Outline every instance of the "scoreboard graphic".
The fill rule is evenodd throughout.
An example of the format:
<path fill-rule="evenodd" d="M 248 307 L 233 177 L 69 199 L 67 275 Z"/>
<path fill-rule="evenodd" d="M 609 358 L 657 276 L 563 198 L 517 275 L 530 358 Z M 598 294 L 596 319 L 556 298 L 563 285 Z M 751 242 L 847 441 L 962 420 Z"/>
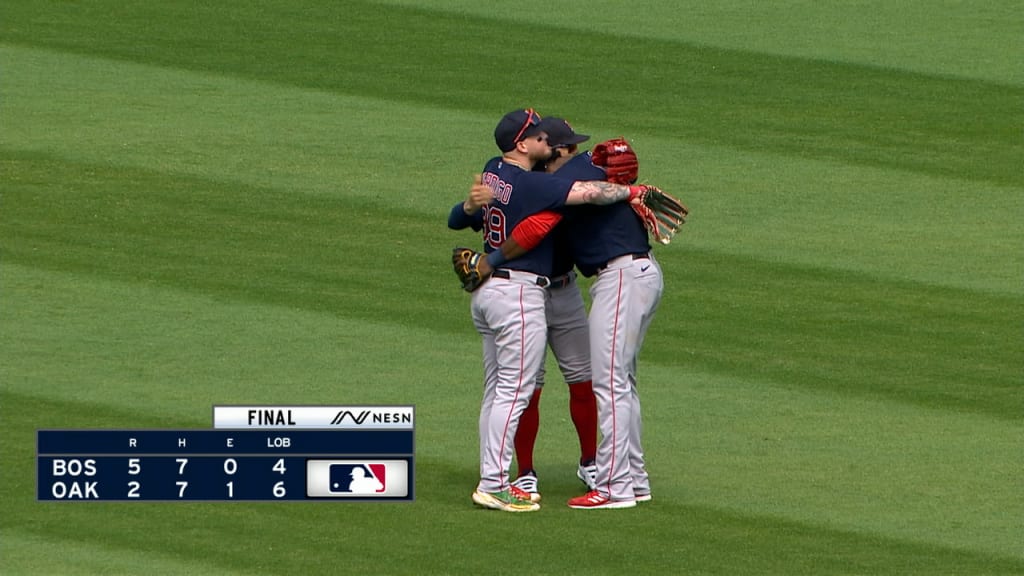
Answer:
<path fill-rule="evenodd" d="M 414 406 L 214 406 L 212 429 L 162 430 L 37 430 L 37 499 L 41 501 L 266 501 L 374 502 L 414 500 Z"/>

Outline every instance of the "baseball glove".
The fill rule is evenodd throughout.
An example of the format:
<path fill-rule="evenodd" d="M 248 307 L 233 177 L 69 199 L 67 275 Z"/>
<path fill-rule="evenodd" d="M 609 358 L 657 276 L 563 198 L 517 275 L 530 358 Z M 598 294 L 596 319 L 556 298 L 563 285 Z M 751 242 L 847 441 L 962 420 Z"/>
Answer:
<path fill-rule="evenodd" d="M 630 205 L 653 238 L 661 244 L 669 244 L 673 236 L 686 221 L 689 211 L 679 200 L 655 187 L 649 185 L 631 186 L 631 194 Z"/>
<path fill-rule="evenodd" d="M 462 285 L 462 288 L 467 292 L 473 292 L 487 279 L 481 273 L 479 268 L 480 262 L 484 255 L 471 249 L 462 247 L 453 248 L 452 258 L 453 268 L 455 273 Z"/>
<path fill-rule="evenodd" d="M 605 169 L 607 181 L 618 184 L 629 185 L 635 183 L 638 177 L 638 161 L 635 152 L 627 141 L 622 138 L 614 138 L 601 143 L 595 146 L 592 151 L 592 163 Z"/>

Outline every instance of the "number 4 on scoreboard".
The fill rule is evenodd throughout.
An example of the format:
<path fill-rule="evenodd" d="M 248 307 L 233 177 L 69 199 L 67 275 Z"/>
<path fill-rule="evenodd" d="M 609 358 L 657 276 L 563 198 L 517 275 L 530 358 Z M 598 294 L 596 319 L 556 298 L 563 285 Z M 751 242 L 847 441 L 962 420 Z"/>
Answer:
<path fill-rule="evenodd" d="M 272 470 L 281 474 L 285 474 L 286 470 L 284 463 L 284 459 L 282 458 L 277 460 L 276 464 L 272 468 Z"/>

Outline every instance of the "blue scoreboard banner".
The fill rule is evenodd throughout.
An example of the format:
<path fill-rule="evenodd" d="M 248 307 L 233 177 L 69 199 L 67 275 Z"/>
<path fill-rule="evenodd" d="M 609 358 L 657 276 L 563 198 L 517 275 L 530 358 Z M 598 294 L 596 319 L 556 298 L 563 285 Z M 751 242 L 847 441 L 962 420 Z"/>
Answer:
<path fill-rule="evenodd" d="M 171 430 L 37 430 L 37 499 L 44 501 L 362 501 L 412 501 L 414 497 L 414 408 L 410 406 L 215 406 L 214 429 Z"/>

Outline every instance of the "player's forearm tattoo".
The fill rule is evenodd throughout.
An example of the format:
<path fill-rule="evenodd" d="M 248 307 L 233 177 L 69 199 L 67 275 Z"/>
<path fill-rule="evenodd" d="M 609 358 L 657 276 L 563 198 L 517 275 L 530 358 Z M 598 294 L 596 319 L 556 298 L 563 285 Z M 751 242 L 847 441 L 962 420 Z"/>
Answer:
<path fill-rule="evenodd" d="M 572 195 L 579 193 L 583 203 L 606 205 L 621 201 L 628 198 L 630 192 L 627 186 L 619 185 L 601 181 L 579 181 L 574 184 L 571 190 Z"/>

